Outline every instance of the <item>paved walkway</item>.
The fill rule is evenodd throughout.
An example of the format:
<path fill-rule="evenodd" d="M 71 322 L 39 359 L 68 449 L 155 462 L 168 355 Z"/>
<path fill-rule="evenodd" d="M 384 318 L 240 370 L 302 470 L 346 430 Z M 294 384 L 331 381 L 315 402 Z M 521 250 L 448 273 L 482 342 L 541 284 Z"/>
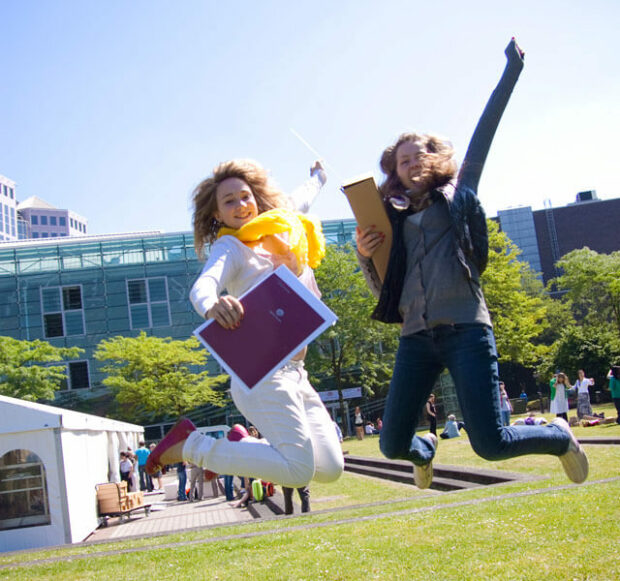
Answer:
<path fill-rule="evenodd" d="M 215 498 L 207 498 L 198 502 L 180 502 L 176 500 L 164 500 L 164 493 L 151 493 L 145 495 L 145 502 L 152 504 L 150 515 L 146 516 L 144 510 L 139 510 L 132 513 L 130 519 L 121 523 L 119 518 L 109 518 L 107 527 L 101 526 L 90 535 L 85 541 L 92 542 L 118 540 L 133 537 L 138 537 L 172 533 L 216 525 L 247 522 L 254 519 L 247 509 L 235 508 L 231 507 L 223 494 Z M 164 478 L 164 484 L 176 482 L 176 474 Z M 211 486 L 205 482 L 205 495 L 211 491 Z"/>

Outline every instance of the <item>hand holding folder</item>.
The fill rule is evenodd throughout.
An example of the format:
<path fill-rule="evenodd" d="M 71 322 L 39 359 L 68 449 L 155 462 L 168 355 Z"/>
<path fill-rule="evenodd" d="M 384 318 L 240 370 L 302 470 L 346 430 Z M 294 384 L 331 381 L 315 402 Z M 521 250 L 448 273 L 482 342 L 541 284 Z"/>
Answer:
<path fill-rule="evenodd" d="M 305 287 L 287 267 L 281 265 L 239 298 L 244 310 L 244 315 L 238 328 L 227 330 L 213 319 L 208 320 L 193 332 L 201 342 L 214 356 L 231 377 L 250 389 L 271 375 L 327 328 L 336 322 L 337 316 Z"/>
<path fill-rule="evenodd" d="M 381 197 L 372 174 L 366 174 L 343 184 L 342 189 L 348 200 L 360 229 L 364 229 L 374 225 L 375 229 L 385 235 L 384 241 L 375 252 L 372 257 L 373 264 L 382 282 L 385 278 L 392 242 L 392 228 Z"/>

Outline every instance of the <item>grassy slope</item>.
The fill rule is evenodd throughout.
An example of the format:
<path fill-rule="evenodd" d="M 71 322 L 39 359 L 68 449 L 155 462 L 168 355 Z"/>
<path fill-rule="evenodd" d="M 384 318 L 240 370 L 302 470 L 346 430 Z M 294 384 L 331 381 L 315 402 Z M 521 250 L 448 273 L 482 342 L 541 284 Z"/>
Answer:
<path fill-rule="evenodd" d="M 335 484 L 312 484 L 313 510 L 317 511 L 309 516 L 212 529 L 151 539 L 14 554 L 0 555 L 0 564 L 24 565 L 19 570 L 0 570 L 0 579 L 28 578 L 33 579 L 133 579 L 148 570 L 157 579 L 193 578 L 198 579 L 426 579 L 435 574 L 444 579 L 609 579 L 618 578 L 620 523 L 620 446 L 587 446 L 591 464 L 590 485 L 570 486 L 556 458 L 536 455 L 490 464 L 473 454 L 466 437 L 441 442 L 436 462 L 510 470 L 529 474 L 539 479 L 449 494 L 418 490 L 414 487 L 346 474 Z M 24 564 L 40 558 L 90 554 L 145 546 L 142 552 L 33 565 Z M 380 455 L 376 436 L 360 442 L 348 439 L 343 447 L 354 455 Z M 577 436 L 620 436 L 620 425 L 576 429 Z M 207 541 L 227 535 L 227 540 Z M 610 408 L 603 406 L 606 415 L 612 415 Z M 311 528 L 293 528 L 309 524 Z"/>

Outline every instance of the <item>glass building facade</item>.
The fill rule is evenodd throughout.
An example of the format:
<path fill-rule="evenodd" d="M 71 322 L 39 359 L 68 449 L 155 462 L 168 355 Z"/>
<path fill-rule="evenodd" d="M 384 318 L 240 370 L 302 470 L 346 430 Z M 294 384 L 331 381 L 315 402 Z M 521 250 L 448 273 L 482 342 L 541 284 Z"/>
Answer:
<path fill-rule="evenodd" d="M 533 270 L 540 273 L 542 269 L 536 230 L 532 209 L 528 206 L 503 210 L 498 211 L 498 217 L 501 229 L 521 250 L 520 260 L 528 263 Z"/>
<path fill-rule="evenodd" d="M 195 312 L 188 298 L 189 292 L 202 267 L 193 248 L 193 234 L 189 232 L 167 234 L 154 232 L 132 234 L 0 243 L 0 334 L 22 340 L 45 340 L 58 347 L 79 347 L 85 350 L 78 360 L 67 361 L 67 390 L 99 387 L 104 377 L 92 355 L 101 340 L 117 336 L 136 336 L 142 331 L 152 335 L 182 340 L 189 338 L 202 320 Z M 354 239 L 355 221 L 325 221 L 324 230 L 328 243 L 341 245 Z M 216 362 L 210 360 L 215 372 L 220 372 Z"/>
<path fill-rule="evenodd" d="M 142 331 L 156 336 L 187 339 L 201 320 L 188 302 L 188 292 L 201 268 L 193 248 L 193 236 L 189 233 L 165 234 L 145 234 L 65 239 L 46 242 L 7 243 L 0 245 L 0 334 L 23 340 L 45 340 L 58 347 L 79 347 L 85 350 L 78 360 L 67 362 L 67 389 L 97 387 L 103 378 L 92 355 L 101 340 L 119 335 L 136 336 Z"/>

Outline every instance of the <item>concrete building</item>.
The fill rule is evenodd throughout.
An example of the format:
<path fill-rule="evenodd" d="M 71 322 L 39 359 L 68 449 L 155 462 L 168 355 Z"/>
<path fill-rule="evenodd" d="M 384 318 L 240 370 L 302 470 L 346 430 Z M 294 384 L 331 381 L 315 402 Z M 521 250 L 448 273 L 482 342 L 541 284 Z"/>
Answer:
<path fill-rule="evenodd" d="M 51 238 L 71 236 L 81 236 L 87 233 L 87 219 L 70 210 L 64 209 L 59 209 L 36 196 L 32 196 L 17 204 L 17 212 L 26 225 L 27 233 L 21 238 Z"/>
<path fill-rule="evenodd" d="M 521 259 L 528 262 L 533 269 L 541 273 L 544 284 L 557 275 L 555 264 L 561 257 L 573 250 L 587 247 L 597 252 L 606 254 L 620 250 L 620 198 L 605 200 L 599 200 L 594 190 L 578 193 L 575 202 L 563 207 L 554 208 L 547 204 L 543 210 L 532 211 L 531 207 L 523 207 L 499 210 L 498 219 L 501 228 L 522 251 Z"/>

